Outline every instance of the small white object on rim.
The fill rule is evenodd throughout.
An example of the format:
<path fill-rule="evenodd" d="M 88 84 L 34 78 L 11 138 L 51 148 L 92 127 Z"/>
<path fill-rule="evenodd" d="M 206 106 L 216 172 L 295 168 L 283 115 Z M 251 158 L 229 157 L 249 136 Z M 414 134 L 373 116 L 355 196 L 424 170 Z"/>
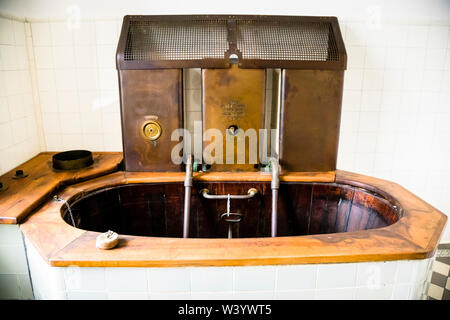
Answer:
<path fill-rule="evenodd" d="M 119 237 L 117 233 L 110 230 L 108 232 L 100 234 L 96 239 L 96 248 L 106 250 L 111 249 L 117 246 Z"/>

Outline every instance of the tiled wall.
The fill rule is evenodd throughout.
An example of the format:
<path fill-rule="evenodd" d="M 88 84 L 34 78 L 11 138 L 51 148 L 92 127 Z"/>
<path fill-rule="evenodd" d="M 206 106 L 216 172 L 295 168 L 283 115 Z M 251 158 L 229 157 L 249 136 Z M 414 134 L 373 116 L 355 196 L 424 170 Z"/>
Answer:
<path fill-rule="evenodd" d="M 32 84 L 30 74 L 27 47 L 27 36 L 24 22 L 19 20 L 0 17 L 0 151 L 1 155 L 0 160 L 0 175 L 6 172 L 34 156 L 40 151 L 39 138 L 39 133 L 37 128 L 32 91 Z"/>
<path fill-rule="evenodd" d="M 28 271 L 27 261 L 24 244 L 22 239 L 22 235 L 18 225 L 10 225 L 0 224 L 0 299 L 33 299 L 33 295 L 30 278 Z"/>
<path fill-rule="evenodd" d="M 332 264 L 317 265 L 268 266 L 258 267 L 204 267 L 182 268 L 84 268 L 76 267 L 60 268 L 48 266 L 27 241 L 27 250 L 34 291 L 37 299 L 421 299 L 430 270 L 432 259 L 395 261 L 391 262 Z"/>
<path fill-rule="evenodd" d="M 47 150 L 63 150 L 85 148 L 90 150 L 105 151 L 122 151 L 117 70 L 115 68 L 115 52 L 122 20 L 114 19 L 113 20 L 83 21 L 73 25 L 65 21 L 48 21 L 31 23 L 40 103 Z"/>
<path fill-rule="evenodd" d="M 398 182 L 445 213 L 450 214 L 450 186 L 448 182 L 450 177 L 450 94 L 450 25 L 401 25 L 389 24 L 377 26 L 369 26 L 364 23 L 346 23 L 342 26 L 348 55 L 348 69 L 345 76 L 343 106 L 338 163 L 338 168 L 370 175 Z M 450 227 L 442 239 L 450 242 Z"/>

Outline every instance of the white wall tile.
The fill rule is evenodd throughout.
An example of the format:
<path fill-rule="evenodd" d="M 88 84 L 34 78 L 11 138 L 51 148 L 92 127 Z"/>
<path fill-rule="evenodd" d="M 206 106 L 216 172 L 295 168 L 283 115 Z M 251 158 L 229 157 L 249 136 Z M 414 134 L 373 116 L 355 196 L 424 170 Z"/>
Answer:
<path fill-rule="evenodd" d="M 17 276 L 14 274 L 0 274 L 0 286 L 3 290 L 0 290 L 0 299 L 19 299 L 20 297 L 20 293 L 19 288 L 17 282 Z"/>
<path fill-rule="evenodd" d="M 106 268 L 106 282 L 108 291 L 115 292 L 147 292 L 147 276 L 145 268 Z"/>
<path fill-rule="evenodd" d="M 392 295 L 393 287 L 392 285 L 388 285 L 378 288 L 357 288 L 356 291 L 356 299 L 361 300 L 386 300 L 390 299 Z"/>
<path fill-rule="evenodd" d="M 145 300 L 149 299 L 148 294 L 145 292 L 108 292 L 108 299 L 113 300 Z"/>
<path fill-rule="evenodd" d="M 249 292 L 242 291 L 240 292 L 236 292 L 234 295 L 234 299 L 241 300 L 269 300 L 274 299 L 274 295 L 275 296 L 273 291 L 258 291 L 254 292 L 248 291 Z"/>
<path fill-rule="evenodd" d="M 234 285 L 236 291 L 267 291 L 274 290 L 275 286 L 275 274 L 276 270 L 275 267 L 267 266 L 262 267 L 249 267 L 235 268 Z"/>
<path fill-rule="evenodd" d="M 440 70 L 444 69 L 447 50 L 445 49 L 441 49 L 429 48 L 426 52 L 425 68 L 428 69 L 436 69 Z"/>
<path fill-rule="evenodd" d="M 317 282 L 317 288 L 319 289 L 345 287 L 353 287 L 356 281 L 357 265 L 352 263 L 344 263 L 340 264 L 331 264 L 319 265 L 318 269 Z"/>
<path fill-rule="evenodd" d="M 1 45 L 0 48 L 1 59 L 2 65 L 2 70 L 16 70 L 18 69 L 17 58 L 15 47 L 16 46 L 8 45 Z"/>
<path fill-rule="evenodd" d="M 354 299 L 356 289 L 354 288 L 337 288 L 333 289 L 322 289 L 316 290 L 315 295 L 315 299 L 320 300 L 350 300 Z"/>
<path fill-rule="evenodd" d="M 42 113 L 54 113 L 58 112 L 58 106 L 57 101 L 56 92 L 52 91 L 41 91 L 39 95 L 40 102 Z"/>
<path fill-rule="evenodd" d="M 12 21 L 14 32 L 15 45 L 18 46 L 25 46 L 26 44 L 25 28 L 25 24 L 23 22 L 19 21 L 13 21 L 15 20 Z"/>
<path fill-rule="evenodd" d="M 81 124 L 83 132 L 92 134 L 93 133 L 103 133 L 102 113 L 98 111 L 93 111 L 88 113 L 86 112 L 81 112 Z"/>
<path fill-rule="evenodd" d="M 54 67 L 53 52 L 52 47 L 50 46 L 38 46 L 34 47 L 34 56 L 35 60 L 36 68 L 41 69 L 47 69 L 52 68 Z"/>
<path fill-rule="evenodd" d="M 0 137 L 1 135 L 2 139 L 0 139 L 0 149 L 3 149 L 8 147 L 11 146 L 12 142 L 12 131 L 11 124 L 7 122 L 8 123 L 0 123 Z"/>
<path fill-rule="evenodd" d="M 233 269 L 230 267 L 212 267 L 208 268 L 190 268 L 191 278 L 191 292 L 202 292 L 231 291 L 233 287 Z"/>
<path fill-rule="evenodd" d="M 47 22 L 37 22 L 35 23 L 31 23 L 32 33 L 32 37 L 34 46 L 50 46 L 52 45 L 52 41 L 50 28 L 50 24 Z"/>
<path fill-rule="evenodd" d="M 58 91 L 56 96 L 58 107 L 58 111 L 61 113 L 68 113 L 79 112 L 79 98 L 77 92 L 78 91 L 72 90 L 70 91 Z M 69 88 L 74 89 L 71 85 L 65 85 L 65 87 Z M 62 76 L 64 76 L 63 74 L 62 72 Z"/>
<path fill-rule="evenodd" d="M 406 46 L 408 47 L 421 48 L 426 47 L 428 38 L 428 26 L 413 26 L 413 25 L 408 27 Z"/>
<path fill-rule="evenodd" d="M 67 293 L 67 299 L 72 300 L 107 300 L 108 298 L 108 293 L 102 291 L 98 292 L 92 291 L 71 291 Z"/>
<path fill-rule="evenodd" d="M 61 133 L 64 134 L 74 134 L 81 133 L 81 118 L 79 113 L 74 113 L 70 112 L 72 113 L 61 113 L 60 115 L 61 127 Z"/>
<path fill-rule="evenodd" d="M 430 26 L 429 29 L 428 38 L 428 42 L 427 44 L 429 48 L 447 48 L 449 35 L 449 30 L 450 30 L 449 26 Z"/>
<path fill-rule="evenodd" d="M 1 18 L 0 16 L 0 44 L 10 45 L 14 45 L 15 44 L 14 35 L 14 27 L 11 20 L 6 18 Z"/>
<path fill-rule="evenodd" d="M 94 45 L 95 43 L 95 33 L 96 35 L 95 29 L 95 25 L 93 21 L 84 20 L 80 20 L 79 28 L 74 28 L 72 31 L 74 44 L 79 45 Z"/>
<path fill-rule="evenodd" d="M 153 293 L 149 294 L 149 299 L 152 300 L 190 300 L 191 298 L 191 294 L 189 293 Z"/>
<path fill-rule="evenodd" d="M 65 22 L 51 22 L 50 25 L 51 32 L 52 38 L 52 42 L 53 46 L 61 46 L 70 45 L 73 43 L 73 39 L 72 30 L 68 28 L 68 23 L 64 21 Z"/>
<path fill-rule="evenodd" d="M 97 43 L 101 45 L 116 45 L 118 40 L 119 33 L 118 32 L 117 25 L 116 21 L 110 20 L 111 21 L 105 20 L 101 21 L 95 21 L 96 39 Z"/>
<path fill-rule="evenodd" d="M 411 297 L 410 296 L 412 285 L 406 284 L 399 284 L 394 286 L 392 295 L 392 299 L 397 300 L 407 300 Z"/>
<path fill-rule="evenodd" d="M 344 86 L 344 90 L 359 90 L 362 88 L 363 74 L 363 70 L 361 69 L 355 69 L 351 70 L 351 69 L 346 71 L 345 75 Z"/>
<path fill-rule="evenodd" d="M 190 292 L 190 268 L 150 268 L 148 271 L 148 279 L 149 283 L 148 286 L 151 292 Z"/>
<path fill-rule="evenodd" d="M 0 245 L 18 245 L 22 244 L 22 240 L 20 230 L 18 225 L 17 225 L 0 224 Z"/>
<path fill-rule="evenodd" d="M 75 267 L 70 267 L 64 268 L 64 274 L 66 290 L 73 291 L 103 291 L 106 289 L 105 272 L 105 268 L 99 268 L 93 267 L 83 268 L 73 266 Z"/>
<path fill-rule="evenodd" d="M 83 148 L 89 150 L 105 150 L 104 143 L 103 134 L 92 134 L 84 133 L 83 136 Z"/>
<path fill-rule="evenodd" d="M 313 300 L 315 297 L 315 290 L 301 290 L 297 291 L 279 291 L 275 292 L 275 299 L 286 300 Z"/>
<path fill-rule="evenodd" d="M 24 252 L 22 248 L 22 243 L 17 245 L 0 245 L 0 258 L 1 256 L 0 265 L 0 274 L 27 274 L 27 265 L 25 256 Z"/>
<path fill-rule="evenodd" d="M 383 70 L 371 69 L 366 69 L 364 72 L 363 85 L 363 89 L 366 90 L 382 90 L 383 88 L 383 76 L 384 78 Z"/>
<path fill-rule="evenodd" d="M 91 46 L 85 45 L 78 45 L 74 47 L 75 53 L 75 59 L 76 67 L 79 68 L 91 68 L 95 69 L 97 66 L 97 50 L 95 46 L 89 45 Z"/>
<path fill-rule="evenodd" d="M 59 117 L 59 115 L 55 113 L 45 113 L 42 115 L 42 119 L 45 127 L 45 133 L 48 134 L 60 134 L 61 132 L 61 127 Z"/>
<path fill-rule="evenodd" d="M 316 284 L 317 270 L 317 265 L 301 265 L 297 266 L 281 266 L 277 267 L 277 284 L 276 289 L 277 291 L 290 290 L 297 290 L 314 289 Z"/>
<path fill-rule="evenodd" d="M 61 134 L 61 137 L 62 151 L 77 149 L 80 149 L 82 145 L 83 147 L 84 142 L 83 135 L 82 133 L 75 133 L 71 134 Z"/>
<path fill-rule="evenodd" d="M 52 47 L 53 51 L 53 59 L 54 67 L 60 69 L 71 69 L 75 68 L 75 61 L 74 50 L 73 46 L 69 46 L 65 45 L 67 46 L 54 46 Z M 65 70 L 66 75 L 70 77 L 73 73 L 73 70 Z"/>
<path fill-rule="evenodd" d="M 365 64 L 366 56 L 366 47 L 364 46 L 350 46 L 345 49 L 347 49 L 348 59 L 348 67 L 349 69 L 358 68 L 364 68 Z"/>
<path fill-rule="evenodd" d="M 394 283 L 396 274 L 397 266 L 397 262 L 390 262 L 382 263 L 376 262 L 378 263 L 362 263 L 358 264 L 357 278 L 356 285 L 360 287 L 378 288 L 385 285 Z"/>
<path fill-rule="evenodd" d="M 102 68 L 106 68 L 112 70 L 114 70 L 116 65 L 116 53 L 117 45 L 115 44 L 113 45 L 100 45 L 96 47 L 98 66 L 98 67 Z"/>
<path fill-rule="evenodd" d="M 191 293 L 191 299 L 196 300 L 231 300 L 235 299 L 235 297 L 232 292 L 195 292 Z"/>
<path fill-rule="evenodd" d="M 40 91 L 55 91 L 56 89 L 55 78 L 54 71 L 52 70 L 37 70 L 37 74 L 38 86 Z"/>

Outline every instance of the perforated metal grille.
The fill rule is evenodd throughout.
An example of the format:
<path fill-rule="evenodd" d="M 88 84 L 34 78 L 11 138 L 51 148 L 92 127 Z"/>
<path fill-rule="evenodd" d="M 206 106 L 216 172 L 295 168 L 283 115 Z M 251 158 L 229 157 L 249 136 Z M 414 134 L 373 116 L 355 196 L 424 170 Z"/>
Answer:
<path fill-rule="evenodd" d="M 225 53 L 228 49 L 226 20 L 190 20 L 188 21 L 130 21 L 125 50 L 124 51 L 124 60 L 189 60 L 212 59 L 223 59 Z"/>
<path fill-rule="evenodd" d="M 247 20 L 237 21 L 237 45 L 244 59 L 279 60 L 320 61 L 339 61 L 339 56 L 335 37 L 332 28 L 331 23 L 327 22 L 291 21 L 269 21 Z"/>

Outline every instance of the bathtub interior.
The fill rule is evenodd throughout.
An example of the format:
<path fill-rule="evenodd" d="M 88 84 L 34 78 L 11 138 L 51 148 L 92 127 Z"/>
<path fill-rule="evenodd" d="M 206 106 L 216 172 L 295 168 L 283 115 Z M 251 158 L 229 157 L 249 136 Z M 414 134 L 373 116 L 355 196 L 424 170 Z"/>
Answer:
<path fill-rule="evenodd" d="M 183 183 L 149 183 L 121 185 L 103 188 L 74 196 L 69 202 L 77 228 L 99 232 L 110 230 L 126 235 L 182 238 L 184 191 Z M 380 228 L 396 222 L 399 217 L 398 212 L 389 201 L 380 195 L 347 185 L 327 183 L 282 183 L 279 190 L 278 211 L 278 236 L 294 236 L 345 232 Z M 256 188 L 259 192 L 254 198 L 245 200 L 230 200 L 230 212 L 241 214 L 242 221 L 232 224 L 233 238 L 269 237 L 271 230 L 271 194 L 270 183 L 260 182 L 210 182 L 206 183 L 195 183 L 192 192 L 189 238 L 226 238 L 228 234 L 228 223 L 222 220 L 221 215 L 227 211 L 227 200 L 204 199 L 200 194 L 200 190 L 207 188 L 211 194 L 246 194 L 250 188 Z M 63 219 L 71 225 L 71 219 L 64 205 L 61 210 Z"/>

